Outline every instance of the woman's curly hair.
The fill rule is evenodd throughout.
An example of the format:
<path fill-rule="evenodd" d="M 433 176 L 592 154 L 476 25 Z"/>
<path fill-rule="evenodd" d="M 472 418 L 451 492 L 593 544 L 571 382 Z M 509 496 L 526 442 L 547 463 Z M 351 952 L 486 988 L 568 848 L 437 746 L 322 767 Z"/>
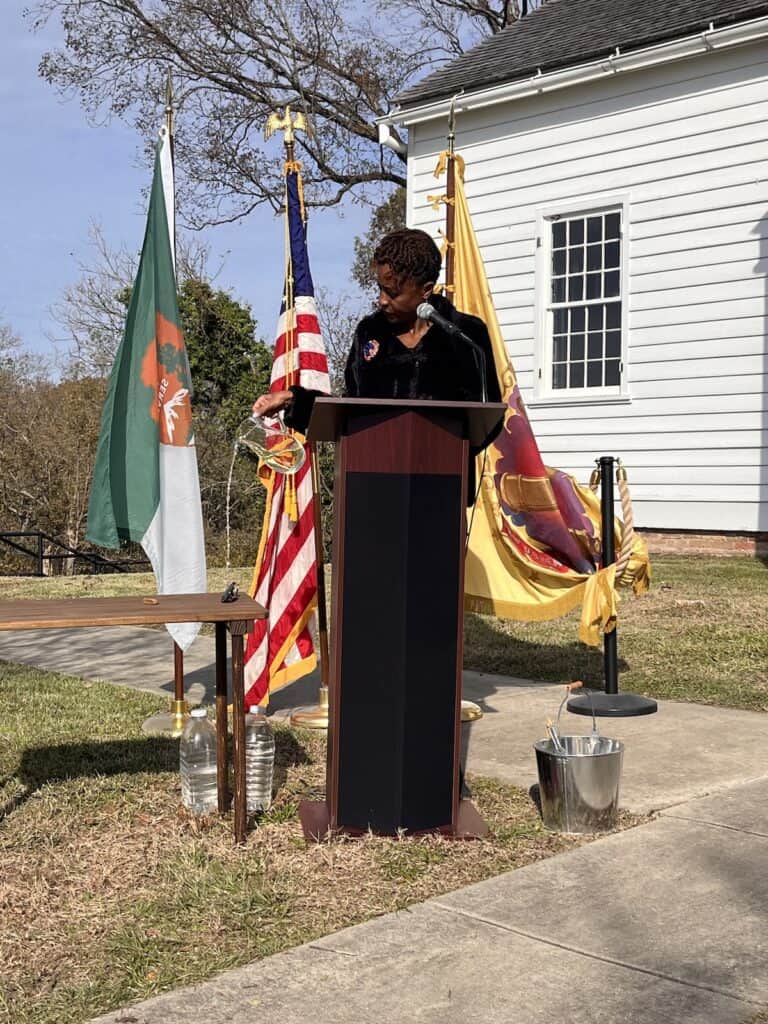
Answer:
<path fill-rule="evenodd" d="M 384 236 L 374 251 L 373 266 L 388 265 L 400 285 L 407 279 L 413 279 L 419 285 L 436 281 L 440 273 L 442 262 L 441 254 L 431 236 L 422 230 L 403 228 L 392 232 Z"/>

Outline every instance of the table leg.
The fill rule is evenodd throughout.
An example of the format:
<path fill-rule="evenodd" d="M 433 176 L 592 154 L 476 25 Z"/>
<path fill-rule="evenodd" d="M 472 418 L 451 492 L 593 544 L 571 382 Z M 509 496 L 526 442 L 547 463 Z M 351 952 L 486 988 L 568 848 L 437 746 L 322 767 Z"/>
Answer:
<path fill-rule="evenodd" d="M 233 700 L 233 748 L 234 776 L 234 831 L 236 843 L 244 842 L 246 837 L 246 819 L 245 754 L 245 727 L 243 653 L 243 635 L 232 634 L 232 678 Z"/>
<path fill-rule="evenodd" d="M 217 776 L 218 810 L 221 815 L 225 814 L 229 808 L 230 798 L 228 779 L 228 737 L 227 726 L 228 722 L 227 699 L 227 659 L 226 624 L 220 622 L 215 624 L 216 699 L 215 697 L 217 740 Z"/>

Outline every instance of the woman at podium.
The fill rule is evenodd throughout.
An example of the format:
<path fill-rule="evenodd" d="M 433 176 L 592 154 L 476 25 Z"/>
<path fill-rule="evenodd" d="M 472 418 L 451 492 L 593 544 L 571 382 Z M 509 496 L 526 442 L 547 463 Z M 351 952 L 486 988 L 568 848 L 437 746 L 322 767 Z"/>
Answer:
<path fill-rule="evenodd" d="M 358 323 L 345 368 L 344 397 L 455 401 L 501 401 L 488 330 L 481 319 L 458 312 L 448 300 L 433 291 L 441 269 L 441 254 L 431 237 L 423 230 L 401 229 L 385 235 L 374 251 L 373 261 L 378 287 L 378 309 Z M 316 393 L 295 385 L 291 389 L 262 395 L 252 407 L 255 414 L 264 416 L 285 410 L 285 422 L 290 428 L 306 433 Z M 425 302 L 432 312 L 425 318 Z"/>

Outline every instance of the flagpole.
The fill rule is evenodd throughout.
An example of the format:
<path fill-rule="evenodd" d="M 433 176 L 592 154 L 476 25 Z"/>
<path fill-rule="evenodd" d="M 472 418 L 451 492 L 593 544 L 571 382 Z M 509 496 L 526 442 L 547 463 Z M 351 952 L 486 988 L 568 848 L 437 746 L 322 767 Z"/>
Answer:
<path fill-rule="evenodd" d="M 446 216 L 445 236 L 446 242 L 445 275 L 445 297 L 452 302 L 455 291 L 455 204 L 456 190 L 455 167 L 455 108 L 456 96 L 453 96 L 450 106 L 447 141 Z M 461 722 L 471 722 L 483 717 L 483 710 L 474 702 L 461 699 Z"/>
<path fill-rule="evenodd" d="M 174 640 L 173 644 L 174 654 L 174 697 L 171 707 L 173 723 L 173 734 L 181 733 L 189 716 L 189 705 L 185 698 L 184 691 L 184 652 Z M 175 134 L 172 74 L 168 68 L 166 82 L 166 89 L 165 126 L 167 134 L 172 168 L 174 167 L 174 138 Z M 172 208 L 169 212 L 172 216 L 172 230 L 170 234 L 171 248 L 173 257 L 174 277 L 176 276 L 176 259 L 177 249 L 175 205 L 175 174 L 172 201 Z"/>
<path fill-rule="evenodd" d="M 291 716 L 290 721 L 293 726 L 321 730 L 328 730 L 329 701 L 328 692 L 329 668 L 329 655 L 326 594 L 324 564 L 324 552 L 322 528 L 322 515 L 320 495 L 320 475 L 317 445 L 310 441 L 309 446 L 313 492 L 313 509 L 317 588 L 318 636 L 320 651 L 320 672 L 321 678 L 317 705 L 313 707 L 296 709 Z M 294 132 L 299 125 L 292 121 L 289 107 L 286 107 L 283 123 L 286 164 L 295 164 L 295 139 Z M 304 123 L 309 127 L 305 118 Z"/>
<path fill-rule="evenodd" d="M 289 720 L 293 726 L 327 731 L 329 700 L 328 696 L 329 664 L 329 653 L 321 505 L 320 496 L 320 476 L 317 445 L 312 442 L 308 443 L 313 494 L 313 512 L 317 591 L 318 637 L 320 652 L 320 672 L 321 678 L 317 706 L 296 709 Z M 286 156 L 286 174 L 290 166 L 295 166 L 295 130 L 311 131 L 308 119 L 300 113 L 294 118 L 291 113 L 290 106 L 286 106 L 283 116 L 274 113 L 269 117 L 265 131 L 265 138 L 269 138 L 276 130 L 283 130 Z M 287 288 L 292 289 L 292 268 L 289 260 Z M 286 308 L 293 308 L 293 302 L 286 301 Z M 291 365 L 287 359 L 286 372 Z M 302 203 L 302 217 L 306 217 Z M 290 254 L 290 240 L 286 243 Z M 286 205 L 286 232 L 288 214 Z M 286 345 L 286 357 L 290 353 Z"/>
<path fill-rule="evenodd" d="M 190 708 L 184 694 L 184 652 L 174 639 L 173 644 L 174 666 L 174 697 L 171 701 L 169 711 L 151 716 L 142 724 L 142 730 L 148 734 L 168 734 L 174 737 L 180 736 L 189 717 Z M 170 68 L 167 73 L 165 96 L 166 101 L 165 112 L 165 129 L 170 150 L 171 166 L 174 158 L 174 115 L 172 78 Z M 174 279 L 176 270 L 176 246 L 175 209 L 166 210 L 169 220 L 169 235 L 173 259 Z M 170 201 L 175 205 L 175 187 Z"/>

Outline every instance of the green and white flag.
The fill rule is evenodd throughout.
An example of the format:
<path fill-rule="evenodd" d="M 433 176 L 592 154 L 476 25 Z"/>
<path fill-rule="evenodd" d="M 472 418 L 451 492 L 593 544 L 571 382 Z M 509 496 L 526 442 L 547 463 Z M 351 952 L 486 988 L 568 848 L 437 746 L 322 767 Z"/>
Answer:
<path fill-rule="evenodd" d="M 162 170 L 171 171 L 169 138 L 165 132 L 157 146 L 146 232 L 139 267 L 129 305 L 123 339 L 116 356 L 103 413 L 88 513 L 87 539 L 106 548 L 119 548 L 121 540 L 139 541 L 153 566 L 159 593 L 193 593 L 206 591 L 206 570 L 202 514 L 196 451 L 192 429 L 191 378 L 178 310 L 173 253 Z M 199 633 L 199 623 L 168 624 L 167 629 L 184 651 Z"/>

